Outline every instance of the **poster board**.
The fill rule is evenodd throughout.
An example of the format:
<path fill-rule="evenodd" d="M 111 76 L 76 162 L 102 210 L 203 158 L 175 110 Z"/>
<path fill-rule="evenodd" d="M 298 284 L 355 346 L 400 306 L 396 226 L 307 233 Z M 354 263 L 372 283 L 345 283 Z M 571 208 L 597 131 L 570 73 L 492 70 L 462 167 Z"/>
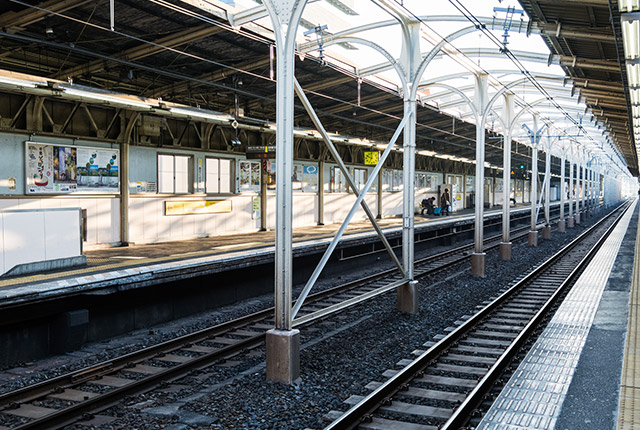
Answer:
<path fill-rule="evenodd" d="M 119 151 L 115 149 L 109 149 L 64 145 L 58 145 L 26 141 L 25 146 L 25 194 L 59 194 L 80 192 L 89 193 L 118 193 L 120 184 L 119 177 Z"/>

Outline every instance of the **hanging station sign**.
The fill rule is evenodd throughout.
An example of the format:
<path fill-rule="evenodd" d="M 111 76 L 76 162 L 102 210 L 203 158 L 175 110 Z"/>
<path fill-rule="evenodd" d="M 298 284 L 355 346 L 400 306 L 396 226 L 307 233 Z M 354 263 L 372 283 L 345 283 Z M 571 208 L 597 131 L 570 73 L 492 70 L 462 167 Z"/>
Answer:
<path fill-rule="evenodd" d="M 246 151 L 246 155 L 247 159 L 272 159 L 276 157 L 276 145 L 266 145 L 264 146 L 247 146 Z"/>
<path fill-rule="evenodd" d="M 107 149 L 73 146 L 47 144 L 27 141 L 25 145 L 25 189 L 27 194 L 57 194 L 81 192 L 119 193 L 119 151 L 115 149 Z"/>

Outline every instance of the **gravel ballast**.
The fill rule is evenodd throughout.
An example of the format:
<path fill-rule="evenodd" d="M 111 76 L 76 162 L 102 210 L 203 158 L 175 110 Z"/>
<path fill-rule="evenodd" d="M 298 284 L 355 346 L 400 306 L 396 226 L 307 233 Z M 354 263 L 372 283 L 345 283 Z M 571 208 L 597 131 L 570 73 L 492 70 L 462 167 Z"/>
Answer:
<path fill-rule="evenodd" d="M 332 410 L 347 410 L 345 400 L 352 395 L 366 395 L 370 391 L 364 386 L 372 381 L 384 381 L 383 371 L 396 367 L 398 361 L 412 357 L 412 352 L 453 325 L 465 315 L 473 314 L 481 303 L 496 296 L 524 273 L 582 232 L 595 218 L 591 218 L 563 234 L 553 231 L 551 240 L 539 239 L 538 247 L 528 247 L 526 241 L 512 244 L 512 261 L 500 262 L 496 250 L 486 253 L 486 278 L 473 278 L 467 264 L 447 269 L 433 278 L 420 280 L 418 288 L 419 310 L 415 316 L 396 311 L 396 293 L 386 294 L 345 313 L 339 318 L 333 317 L 311 330 L 301 329 L 301 377 L 293 386 L 265 381 L 264 348 L 255 350 L 238 362 L 215 366 L 176 382 L 173 389 L 158 390 L 130 398 L 124 403 L 103 413 L 119 417 L 115 421 L 95 427 L 102 429 L 279 429 L 320 429 L 327 425 L 322 416 Z M 44 378 L 105 359 L 118 354 L 173 337 L 179 332 L 191 331 L 270 306 L 273 296 L 266 296 L 188 319 L 87 347 L 74 355 L 75 359 L 66 362 L 64 369 L 55 370 L 64 360 L 61 356 L 39 361 L 21 369 L 11 369 L 0 374 L 0 390 L 4 392 Z M 68 428 L 87 429 L 79 425 Z M 347 279 L 333 281 L 336 285 Z"/>

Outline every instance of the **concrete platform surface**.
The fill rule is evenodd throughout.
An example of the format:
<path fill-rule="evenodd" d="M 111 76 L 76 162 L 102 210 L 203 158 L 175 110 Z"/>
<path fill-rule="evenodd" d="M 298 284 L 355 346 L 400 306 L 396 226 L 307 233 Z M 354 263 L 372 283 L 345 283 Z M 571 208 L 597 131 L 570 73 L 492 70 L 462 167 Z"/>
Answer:
<path fill-rule="evenodd" d="M 618 423 L 618 401 L 620 394 L 624 344 L 626 333 L 632 270 L 640 256 L 635 253 L 638 229 L 638 206 L 636 201 L 619 223 L 575 284 L 544 331 L 513 375 L 477 428 L 479 430 L 553 429 L 560 430 L 615 430 Z"/>

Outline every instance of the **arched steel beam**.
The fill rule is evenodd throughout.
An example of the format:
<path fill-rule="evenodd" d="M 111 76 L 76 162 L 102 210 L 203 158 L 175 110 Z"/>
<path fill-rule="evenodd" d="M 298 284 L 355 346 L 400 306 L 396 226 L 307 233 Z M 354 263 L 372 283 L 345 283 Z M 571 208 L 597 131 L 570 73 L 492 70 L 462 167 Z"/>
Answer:
<path fill-rule="evenodd" d="M 343 38 L 330 40 L 324 43 L 323 46 L 329 46 L 340 43 L 362 44 L 375 50 L 385 57 L 389 63 L 395 70 L 399 77 L 401 82 L 404 94 L 407 94 L 407 83 L 405 77 L 405 71 L 401 64 L 386 50 L 379 45 L 369 40 L 355 37 L 345 37 Z"/>

